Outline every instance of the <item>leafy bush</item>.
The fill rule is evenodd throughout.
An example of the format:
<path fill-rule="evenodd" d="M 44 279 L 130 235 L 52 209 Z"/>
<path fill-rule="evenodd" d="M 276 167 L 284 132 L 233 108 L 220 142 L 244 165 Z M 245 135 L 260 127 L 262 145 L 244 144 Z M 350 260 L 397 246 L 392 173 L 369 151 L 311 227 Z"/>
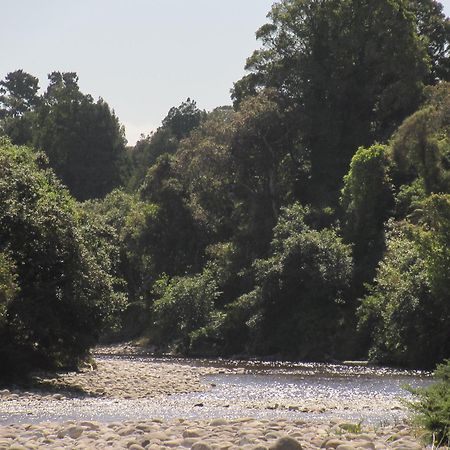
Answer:
<path fill-rule="evenodd" d="M 450 289 L 450 194 L 435 194 L 420 204 L 414 214 L 414 222 L 391 223 L 387 241 L 387 251 L 378 268 L 376 277 L 368 295 L 364 298 L 359 309 L 360 327 L 370 330 L 372 341 L 369 357 L 374 361 L 402 366 L 431 368 L 450 354 L 450 305 L 448 301 L 448 293 Z"/>
<path fill-rule="evenodd" d="M 215 312 L 214 302 L 220 294 L 213 272 L 207 268 L 200 274 L 190 276 L 169 278 L 165 276 L 155 284 L 156 295 L 160 297 L 154 302 L 155 322 L 156 332 L 160 343 L 171 343 L 177 346 L 176 350 L 186 354 L 190 350 L 193 333 L 198 335 L 200 329 L 206 326 L 212 321 Z"/>
<path fill-rule="evenodd" d="M 439 445 L 450 445 L 450 360 L 446 360 L 445 363 L 438 366 L 434 374 L 437 380 L 435 383 L 426 388 L 413 390 L 418 397 L 418 402 L 409 404 L 416 413 L 416 422 L 425 428 L 430 434 L 431 440 Z"/>
<path fill-rule="evenodd" d="M 266 259 L 257 260 L 254 265 L 256 276 L 255 290 L 244 297 L 243 303 L 254 302 L 254 314 L 247 322 L 252 334 L 254 350 L 261 354 L 277 354 L 305 359 L 323 359 L 335 357 L 339 343 L 335 336 L 344 325 L 344 314 L 345 294 L 351 278 L 352 266 L 349 247 L 344 245 L 333 229 L 311 230 L 304 221 L 308 210 L 297 204 L 284 209 L 274 230 L 271 255 Z"/>
<path fill-rule="evenodd" d="M 377 144 L 368 148 L 360 147 L 351 160 L 350 169 L 344 180 L 341 202 L 344 212 L 343 232 L 346 241 L 353 243 L 353 255 L 355 264 L 356 280 L 359 288 L 365 282 L 373 278 L 376 265 L 381 258 L 384 247 L 384 224 L 389 216 L 394 204 L 393 191 L 390 174 L 389 147 Z"/>
<path fill-rule="evenodd" d="M 6 312 L 8 304 L 14 297 L 16 293 L 18 288 L 16 282 L 15 269 L 15 265 L 11 259 L 6 253 L 0 252 L 0 327 L 5 318 Z"/>
<path fill-rule="evenodd" d="M 0 264 L 3 318 L 0 322 L 0 359 L 2 363 L 0 377 L 20 371 L 25 372 L 33 367 L 73 366 L 86 355 L 90 347 L 95 344 L 104 326 L 112 317 L 123 300 L 123 296 L 118 288 L 121 282 L 115 275 L 116 249 L 109 243 L 113 241 L 112 230 L 99 224 L 83 211 L 50 171 L 45 169 L 45 158 L 27 148 L 14 146 L 5 140 L 0 140 L 0 255 L 9 255 L 1 258 Z"/>

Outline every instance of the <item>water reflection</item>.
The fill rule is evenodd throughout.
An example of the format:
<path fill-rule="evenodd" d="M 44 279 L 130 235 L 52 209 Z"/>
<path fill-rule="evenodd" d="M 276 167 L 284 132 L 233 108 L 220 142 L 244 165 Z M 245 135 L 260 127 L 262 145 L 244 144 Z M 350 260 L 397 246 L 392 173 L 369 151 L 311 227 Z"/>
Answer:
<path fill-rule="evenodd" d="M 192 360 L 156 358 L 143 356 L 108 356 L 101 359 L 131 359 L 143 362 L 160 362 L 183 364 L 193 367 L 213 367 L 224 372 L 206 376 L 201 380 L 210 387 L 206 392 L 174 395 L 158 399 L 128 399 L 114 400 L 102 398 L 74 398 L 58 401 L 49 399 L 41 400 L 20 398 L 0 404 L 0 423 L 76 420 L 95 420 L 102 421 L 125 420 L 138 420 L 157 417 L 164 419 L 182 418 L 191 419 L 253 417 L 257 418 L 328 419 L 336 418 L 363 421 L 367 423 L 384 423 L 402 420 L 406 413 L 399 399 L 409 398 L 410 394 L 403 388 L 407 384 L 415 387 L 427 385 L 430 381 L 429 374 L 415 371 L 403 371 L 390 369 L 332 364 L 210 360 Z"/>

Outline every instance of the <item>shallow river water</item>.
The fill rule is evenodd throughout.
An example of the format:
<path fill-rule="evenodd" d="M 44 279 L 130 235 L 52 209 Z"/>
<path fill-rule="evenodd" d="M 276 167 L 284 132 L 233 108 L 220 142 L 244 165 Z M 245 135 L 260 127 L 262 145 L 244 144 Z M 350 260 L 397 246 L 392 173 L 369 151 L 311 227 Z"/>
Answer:
<path fill-rule="evenodd" d="M 342 419 L 374 424 L 388 424 L 403 420 L 407 414 L 399 399 L 410 399 L 411 395 L 403 388 L 407 385 L 414 387 L 424 386 L 430 383 L 430 376 L 424 373 L 345 365 L 280 363 L 274 362 L 242 362 L 195 360 L 167 360 L 133 357 L 142 361 L 153 361 L 209 367 L 223 368 L 225 372 L 202 377 L 202 381 L 208 388 L 205 392 L 173 395 L 154 399 L 114 399 L 83 397 L 60 400 L 48 399 L 22 398 L 0 403 L 0 424 L 51 421 L 78 420 L 117 421 L 156 418 L 166 419 L 181 418 L 192 419 L 252 417 L 257 418 L 289 418 L 295 420 L 309 420 Z M 116 359 L 121 357 L 103 357 L 102 360 Z"/>

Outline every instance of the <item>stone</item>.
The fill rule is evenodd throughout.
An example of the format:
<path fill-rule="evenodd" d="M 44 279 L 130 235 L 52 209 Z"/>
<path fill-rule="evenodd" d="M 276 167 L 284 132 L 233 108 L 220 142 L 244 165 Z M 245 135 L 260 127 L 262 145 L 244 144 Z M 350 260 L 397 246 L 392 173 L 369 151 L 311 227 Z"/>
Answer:
<path fill-rule="evenodd" d="M 183 438 L 188 438 L 197 437 L 195 438 L 201 437 L 202 433 L 203 434 L 200 430 L 194 429 L 186 429 L 182 434 Z"/>
<path fill-rule="evenodd" d="M 128 436 L 134 433 L 135 430 L 131 427 L 128 427 L 118 430 L 118 435 L 121 436 Z"/>
<path fill-rule="evenodd" d="M 210 426 L 221 426 L 228 425 L 229 422 L 227 420 L 223 419 L 215 419 L 210 422 Z"/>
<path fill-rule="evenodd" d="M 357 444 L 358 448 L 371 450 L 375 450 L 375 445 L 373 442 L 367 441 L 365 442 L 358 442 Z"/>
<path fill-rule="evenodd" d="M 180 445 L 183 447 L 189 447 L 189 448 L 195 443 L 199 441 L 199 438 L 193 437 L 191 438 L 185 438 L 181 441 Z"/>
<path fill-rule="evenodd" d="M 146 435 L 145 438 L 149 439 L 151 441 L 157 440 L 161 441 L 165 441 L 168 440 L 168 436 L 163 432 L 159 431 L 155 431 Z"/>
<path fill-rule="evenodd" d="M 191 450 L 212 450 L 210 446 L 206 443 L 201 441 L 194 443 L 191 448 Z"/>
<path fill-rule="evenodd" d="M 274 444 L 269 447 L 272 450 L 302 450 L 302 447 L 298 441 L 290 437 L 286 436 L 285 437 L 279 438 Z"/>
<path fill-rule="evenodd" d="M 67 434 L 70 438 L 74 439 L 78 439 L 83 433 L 84 429 L 82 427 L 78 426 L 72 426 L 67 429 Z"/>
<path fill-rule="evenodd" d="M 341 440 L 335 439 L 328 439 L 322 443 L 321 448 L 331 449 L 335 449 L 340 445 L 342 445 L 347 444 Z"/>

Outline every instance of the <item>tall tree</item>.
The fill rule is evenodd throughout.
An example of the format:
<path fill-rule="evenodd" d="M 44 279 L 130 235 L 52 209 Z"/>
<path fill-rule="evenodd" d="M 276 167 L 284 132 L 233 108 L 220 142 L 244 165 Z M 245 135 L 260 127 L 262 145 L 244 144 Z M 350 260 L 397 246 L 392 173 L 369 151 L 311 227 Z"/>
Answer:
<path fill-rule="evenodd" d="M 39 80 L 35 77 L 21 70 L 17 70 L 7 74 L 4 80 L 0 81 L 0 119 L 7 116 L 12 117 L 18 117 L 35 108 L 39 101 L 38 91 L 39 89 Z"/>
<path fill-rule="evenodd" d="M 0 81 L 0 133 L 7 135 L 13 143 L 19 145 L 28 144 L 32 142 L 33 130 L 34 111 L 39 104 L 40 100 L 38 93 L 38 79 L 22 70 L 18 70 L 7 74 L 4 80 Z"/>
<path fill-rule="evenodd" d="M 233 96 L 238 105 L 245 96 L 251 95 L 265 87 L 274 87 L 286 100 L 295 118 L 305 154 L 310 155 L 312 170 L 309 199 L 317 204 L 337 201 L 339 188 L 351 158 L 358 147 L 370 145 L 376 140 L 385 140 L 406 116 L 416 108 L 421 96 L 422 85 L 429 73 L 426 49 L 416 32 L 414 17 L 402 0 L 383 0 L 375 2 L 367 0 L 282 0 L 274 5 L 269 15 L 270 22 L 259 29 L 256 36 L 262 41 L 262 47 L 247 60 L 246 68 L 251 73 L 235 84 Z"/>
<path fill-rule="evenodd" d="M 104 100 L 100 99 L 95 103 L 91 96 L 81 93 L 78 86 L 78 76 L 74 73 L 66 73 L 54 72 L 48 76 L 50 82 L 43 99 L 42 105 L 38 108 L 36 122 L 37 128 L 34 138 L 35 146 L 44 150 L 49 158 L 51 166 L 77 199 L 82 200 L 104 196 L 121 183 L 121 167 L 125 154 L 125 142 L 124 131 L 115 115 Z"/>
<path fill-rule="evenodd" d="M 143 136 L 136 144 L 131 152 L 132 168 L 132 174 L 128 184 L 131 189 L 137 189 L 143 181 L 148 170 L 156 161 L 159 156 L 166 153 L 171 154 L 176 152 L 182 139 L 187 138 L 192 131 L 199 126 L 206 116 L 205 112 L 198 109 L 195 101 L 187 97 L 187 100 L 177 107 L 172 107 L 162 122 L 162 125 L 153 133 L 147 136 Z"/>
<path fill-rule="evenodd" d="M 450 81 L 450 19 L 446 17 L 443 11 L 443 5 L 439 2 L 435 0 L 412 0 L 410 3 L 410 8 L 415 13 L 417 29 L 419 35 L 426 45 L 431 65 L 431 71 L 428 80 L 429 84 L 434 84 L 439 81 Z"/>
<path fill-rule="evenodd" d="M 371 281 L 375 273 L 376 266 L 382 256 L 384 249 L 384 223 L 392 215 L 394 204 L 393 187 L 390 175 L 389 147 L 381 145 L 374 145 L 369 148 L 360 147 L 351 160 L 349 173 L 344 177 L 344 187 L 342 191 L 341 204 L 344 210 L 343 233 L 347 241 L 353 243 L 353 252 L 355 276 L 357 286 L 360 291 L 363 283 Z"/>
<path fill-rule="evenodd" d="M 187 100 L 177 107 L 172 107 L 162 122 L 163 127 L 169 128 L 178 140 L 179 140 L 187 136 L 193 129 L 197 127 L 206 116 L 205 112 L 198 109 L 195 101 L 187 97 Z"/>

